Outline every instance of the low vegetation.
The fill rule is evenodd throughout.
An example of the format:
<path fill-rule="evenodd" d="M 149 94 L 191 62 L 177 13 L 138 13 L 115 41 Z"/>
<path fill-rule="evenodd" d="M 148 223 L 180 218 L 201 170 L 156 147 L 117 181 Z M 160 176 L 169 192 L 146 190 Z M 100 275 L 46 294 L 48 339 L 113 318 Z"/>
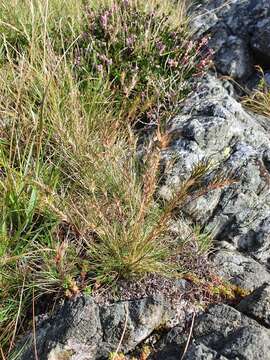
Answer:
<path fill-rule="evenodd" d="M 50 1 L 32 0 L 3 0 L 0 5 L 0 189 L 0 353 L 5 360 L 12 351 L 18 334 L 32 326 L 32 317 L 61 296 L 71 297 L 83 291 L 90 293 L 96 287 L 114 282 L 119 278 L 143 277 L 149 272 L 174 276 L 183 271 L 175 261 L 175 254 L 181 254 L 181 246 L 176 246 L 168 236 L 168 228 L 175 209 L 180 209 L 185 203 L 211 189 L 223 185 L 224 181 L 205 182 L 205 176 L 211 169 L 207 162 L 199 163 L 168 203 L 158 199 L 156 192 L 161 175 L 159 166 L 162 150 L 166 145 L 165 122 L 191 90 L 188 80 L 203 73 L 209 67 L 211 54 L 207 48 L 207 39 L 197 42 L 192 41 L 189 35 L 185 1 L 179 2 L 178 8 L 169 1 L 118 0 L 114 1 L 54 0 Z M 143 150 L 143 159 L 136 155 L 138 137 L 141 130 L 149 127 L 157 130 L 158 144 L 147 143 Z M 199 251 L 208 249 L 207 237 L 197 236 L 203 239 Z"/>
<path fill-rule="evenodd" d="M 255 90 L 250 92 L 250 93 L 243 97 L 242 102 L 244 106 L 245 106 L 253 112 L 263 116 L 270 117 L 270 88 L 269 84 L 265 78 L 264 70 L 260 67 L 258 67 L 258 71 L 261 77 L 261 79 L 258 86 Z"/>

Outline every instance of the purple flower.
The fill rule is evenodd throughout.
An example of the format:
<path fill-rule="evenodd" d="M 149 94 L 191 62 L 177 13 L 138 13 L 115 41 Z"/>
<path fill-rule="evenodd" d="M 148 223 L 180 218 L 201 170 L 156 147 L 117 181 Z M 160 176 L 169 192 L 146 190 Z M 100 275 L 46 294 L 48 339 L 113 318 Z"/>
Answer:
<path fill-rule="evenodd" d="M 112 65 L 113 62 L 111 58 L 109 59 L 103 54 L 101 55 L 99 55 L 99 59 L 104 63 L 108 65 Z"/>
<path fill-rule="evenodd" d="M 100 72 L 104 71 L 103 70 L 103 66 L 104 65 L 101 64 L 97 65 L 97 70 Z"/>
<path fill-rule="evenodd" d="M 117 6 L 114 2 L 111 7 L 111 12 L 112 14 L 116 12 L 117 10 Z"/>
<path fill-rule="evenodd" d="M 106 30 L 108 26 L 108 17 L 109 13 L 107 11 L 102 15 L 100 17 L 101 26 L 102 26 L 104 30 Z"/>
<path fill-rule="evenodd" d="M 160 55 L 162 54 L 166 47 L 161 41 L 158 41 L 156 45 L 156 46 L 159 51 Z"/>
<path fill-rule="evenodd" d="M 131 47 L 133 45 L 134 41 L 134 35 L 133 37 L 132 35 L 128 37 L 126 41 L 127 42 L 127 46 Z"/>
<path fill-rule="evenodd" d="M 188 45 L 187 46 L 186 53 L 188 53 L 194 48 L 195 44 L 193 41 L 189 41 Z"/>
<path fill-rule="evenodd" d="M 178 62 L 170 58 L 168 61 L 168 65 L 171 67 L 177 67 L 178 66 Z"/>
<path fill-rule="evenodd" d="M 129 4 L 129 0 L 123 0 L 123 2 L 124 6 L 128 6 Z"/>

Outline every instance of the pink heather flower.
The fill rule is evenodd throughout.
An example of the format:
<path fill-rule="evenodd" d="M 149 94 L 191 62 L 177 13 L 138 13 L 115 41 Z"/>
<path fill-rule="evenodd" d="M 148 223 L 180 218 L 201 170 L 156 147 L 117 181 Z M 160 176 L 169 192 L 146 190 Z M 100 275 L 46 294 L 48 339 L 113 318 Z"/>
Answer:
<path fill-rule="evenodd" d="M 113 62 L 112 59 L 108 59 L 104 54 L 100 55 L 99 54 L 99 59 L 104 63 L 108 65 L 112 65 Z"/>
<path fill-rule="evenodd" d="M 123 0 L 123 2 L 124 6 L 128 6 L 129 4 L 129 0 Z"/>
<path fill-rule="evenodd" d="M 111 13 L 115 13 L 117 11 L 117 7 L 116 3 L 113 3 L 111 7 Z"/>
<path fill-rule="evenodd" d="M 162 54 L 166 47 L 161 41 L 158 41 L 156 45 L 156 46 L 159 51 L 160 55 Z"/>
<path fill-rule="evenodd" d="M 108 17 L 109 13 L 107 11 L 102 15 L 100 17 L 100 21 L 103 28 L 104 29 L 106 30 L 108 26 Z"/>
<path fill-rule="evenodd" d="M 133 45 L 134 41 L 134 37 L 132 36 L 130 36 L 128 37 L 126 43 L 127 41 L 127 46 L 129 46 L 129 47 Z"/>
<path fill-rule="evenodd" d="M 209 55 L 203 59 L 199 62 L 198 67 L 201 71 L 202 70 L 206 68 L 212 64 L 212 61 L 210 56 Z"/>
<path fill-rule="evenodd" d="M 198 51 L 202 48 L 208 44 L 208 39 L 209 41 L 208 36 L 207 38 L 206 36 L 202 38 L 198 46 L 197 52 Z"/>
<path fill-rule="evenodd" d="M 178 66 L 178 62 L 172 59 L 169 59 L 168 61 L 168 65 L 171 67 L 177 67 Z"/>
<path fill-rule="evenodd" d="M 208 39 L 206 36 L 202 38 L 200 44 L 201 45 L 206 45 L 208 43 Z"/>
<path fill-rule="evenodd" d="M 194 47 L 194 42 L 193 41 L 189 41 L 187 48 L 186 53 L 189 53 Z"/>
<path fill-rule="evenodd" d="M 203 68 L 207 65 L 207 61 L 208 60 L 205 59 L 201 60 L 199 64 L 199 68 Z"/>
<path fill-rule="evenodd" d="M 189 62 L 189 58 L 186 54 L 183 58 L 183 64 L 185 65 Z"/>
<path fill-rule="evenodd" d="M 104 71 L 103 70 L 103 66 L 104 65 L 101 64 L 97 65 L 97 70 L 100 72 Z"/>

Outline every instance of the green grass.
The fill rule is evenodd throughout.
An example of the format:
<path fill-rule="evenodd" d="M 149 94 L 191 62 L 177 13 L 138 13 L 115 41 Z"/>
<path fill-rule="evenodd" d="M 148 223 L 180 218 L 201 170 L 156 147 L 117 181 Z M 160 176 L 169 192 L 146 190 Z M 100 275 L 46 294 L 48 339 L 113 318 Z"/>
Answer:
<path fill-rule="evenodd" d="M 203 179 L 210 169 L 207 163 L 198 164 L 188 179 L 178 188 L 172 200 L 166 204 L 155 197 L 160 177 L 160 154 L 167 141 L 167 135 L 164 131 L 164 123 L 191 90 L 188 79 L 207 70 L 210 60 L 204 44 L 191 41 L 188 31 L 184 2 L 180 2 L 178 12 L 170 1 L 126 1 L 3 0 L 0 5 L 0 184 L 1 191 L 0 208 L 0 354 L 8 359 L 18 335 L 31 327 L 32 304 L 37 304 L 46 295 L 54 299 L 65 296 L 71 297 L 80 292 L 89 291 L 96 284 L 107 284 L 120 278 L 142 277 L 151 272 L 174 276 L 181 272 L 172 255 L 181 254 L 181 246 L 177 246 L 168 236 L 168 228 L 175 209 L 180 209 L 190 198 L 198 196 L 217 184 L 204 185 Z M 158 129 L 159 147 L 145 147 L 144 158 L 139 160 L 136 154 L 137 140 L 136 129 L 145 123 Z M 206 238 L 202 237 L 200 251 L 206 248 Z"/>
<path fill-rule="evenodd" d="M 246 107 L 253 112 L 263 116 L 270 117 L 270 91 L 269 84 L 266 82 L 264 74 L 263 69 L 259 67 L 257 67 L 259 72 L 261 76 L 261 79 L 258 88 L 250 92 L 245 96 L 242 99 L 242 104 Z"/>

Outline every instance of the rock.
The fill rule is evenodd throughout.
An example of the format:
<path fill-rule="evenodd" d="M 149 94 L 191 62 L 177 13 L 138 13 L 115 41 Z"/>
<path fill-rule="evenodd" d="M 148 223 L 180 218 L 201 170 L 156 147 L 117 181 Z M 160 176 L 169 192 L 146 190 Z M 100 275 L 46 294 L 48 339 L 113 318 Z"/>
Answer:
<path fill-rule="evenodd" d="M 223 347 L 218 351 L 223 355 L 229 359 L 257 360 L 264 359 L 269 359 L 270 343 L 270 335 L 269 331 L 261 327 L 261 328 L 250 326 L 249 326 L 238 329 L 227 338 Z M 217 345 L 218 349 L 219 347 L 218 343 Z"/>
<path fill-rule="evenodd" d="M 213 190 L 188 205 L 185 210 L 186 214 L 195 221 L 213 232 L 216 239 L 221 242 L 226 242 L 233 248 L 248 255 L 267 266 L 270 258 L 270 182 L 269 161 L 270 141 L 270 121 L 250 114 L 233 97 L 230 89 L 226 90 L 222 82 L 211 76 L 207 76 L 199 82 L 196 93 L 188 98 L 183 109 L 182 114 L 170 120 L 168 124 L 168 132 L 181 135 L 174 137 L 168 148 L 163 151 L 163 160 L 169 164 L 174 158 L 174 167 L 165 172 L 165 181 L 161 193 L 170 193 L 188 176 L 196 163 L 205 158 L 210 159 L 214 163 L 220 176 L 232 176 L 237 178 L 236 182 L 223 188 Z"/>
<path fill-rule="evenodd" d="M 237 308 L 240 311 L 255 319 L 260 323 L 267 327 L 270 327 L 270 284 L 264 284 L 256 290 L 251 294 L 241 301 Z"/>
<path fill-rule="evenodd" d="M 265 267 L 253 259 L 238 252 L 234 251 L 220 250 L 213 257 L 213 261 L 220 275 L 224 277 L 234 284 L 242 288 L 252 291 L 266 282 L 270 283 L 270 274 Z"/>
<path fill-rule="evenodd" d="M 199 338 L 205 345 L 217 350 L 225 345 L 226 339 L 231 337 L 232 333 L 240 329 L 248 326 L 257 328 L 260 327 L 255 321 L 250 319 L 235 309 L 225 304 L 216 305 L 210 306 L 206 313 L 204 313 L 197 318 L 195 322 L 193 333 L 193 337 L 198 340 Z"/>
<path fill-rule="evenodd" d="M 99 305 L 90 297 L 85 297 L 81 296 L 74 301 L 68 301 L 60 309 L 56 315 L 43 322 L 37 327 L 35 338 L 39 360 L 49 359 L 54 360 L 62 357 L 66 354 L 69 354 L 68 360 L 87 360 L 107 358 L 110 353 L 116 350 L 124 333 L 122 344 L 119 349 L 125 353 L 132 350 L 152 333 L 156 329 L 160 327 L 169 328 L 176 325 L 179 322 L 183 321 L 188 311 L 184 310 L 183 303 L 179 302 L 177 308 L 164 300 L 162 296 L 154 298 L 146 298 L 139 300 L 127 301 L 123 301 L 109 305 Z M 23 346 L 23 352 L 20 358 L 22 360 L 34 360 L 35 356 L 33 350 L 33 334 L 30 334 L 19 347 Z"/>
<path fill-rule="evenodd" d="M 172 140 L 167 149 L 163 150 L 164 169 L 170 169 L 165 171 L 165 179 L 160 194 L 165 197 L 170 198 L 177 187 L 190 173 L 196 163 L 206 158 L 212 160 L 218 173 L 238 178 L 233 184 L 212 191 L 188 204 L 184 210 L 186 216 L 202 226 L 213 234 L 217 248 L 212 258 L 218 272 L 233 283 L 254 292 L 240 302 L 236 309 L 226 305 L 214 305 L 196 319 L 192 333 L 192 338 L 184 358 L 189 360 L 194 359 L 239 359 L 243 360 L 270 359 L 270 275 L 269 270 L 270 256 L 270 122 L 268 118 L 250 113 L 236 100 L 234 91 L 227 81 L 221 81 L 210 75 L 198 81 L 198 86 L 194 94 L 187 99 L 180 115 L 170 120 L 167 127 L 168 133 L 172 134 Z M 258 74 L 255 74 L 254 65 L 262 65 L 268 77 L 270 58 L 270 0 L 233 0 L 229 1 L 217 0 L 208 1 L 202 0 L 195 10 L 195 15 L 192 25 L 198 38 L 211 34 L 210 45 L 215 50 L 214 61 L 217 71 L 249 86 L 254 86 L 259 80 Z M 157 347 L 156 359 L 180 359 L 187 342 L 189 329 L 183 330 L 177 326 L 162 338 Z M 165 165 L 175 160 L 173 169 Z"/>
<path fill-rule="evenodd" d="M 228 358 L 222 355 L 221 355 L 214 350 L 208 347 L 201 343 L 196 344 L 196 342 L 194 342 L 190 347 L 188 350 L 187 354 L 185 355 L 185 359 L 188 360 L 227 360 Z"/>
<path fill-rule="evenodd" d="M 237 359 L 246 360 L 269 359 L 270 343 L 270 331 L 235 309 L 227 305 L 214 305 L 196 319 L 193 329 L 193 337 L 185 355 L 185 359 L 193 360 L 202 359 L 216 360 Z M 157 353 L 157 359 L 168 359 L 163 355 L 170 350 L 170 359 L 175 360 L 181 358 L 181 354 L 178 349 L 184 350 L 187 340 L 183 335 L 178 337 L 170 338 L 167 334 L 165 343 L 163 340 L 161 348 Z M 174 332 L 174 329 L 169 332 Z"/>
<path fill-rule="evenodd" d="M 251 38 L 251 47 L 255 54 L 257 54 L 258 59 L 263 65 L 268 63 L 269 65 L 270 57 L 270 20 L 268 19 L 264 19 L 262 20 L 257 22 L 255 31 Z"/>
<path fill-rule="evenodd" d="M 248 78 L 252 74 L 253 68 L 253 60 L 251 55 L 250 50 L 246 42 L 242 39 L 238 37 L 232 35 L 227 37 L 227 41 L 216 53 L 215 58 L 216 58 L 215 62 L 216 66 L 221 73 L 228 75 L 233 78 L 238 79 Z"/>
<path fill-rule="evenodd" d="M 36 330 L 35 341 L 39 360 L 55 359 L 66 354 L 71 354 L 69 359 L 76 360 L 74 359 L 90 360 L 95 359 L 99 349 L 99 345 L 102 341 L 102 329 L 99 314 L 99 309 L 95 302 L 89 297 L 79 297 L 74 301 L 67 301 L 55 316 L 41 323 Z M 20 358 L 22 360 L 28 360 L 35 359 L 33 348 L 33 334 L 30 334 L 28 338 L 23 341 L 23 352 Z"/>
<path fill-rule="evenodd" d="M 155 298 L 157 299 L 149 298 L 126 302 L 117 303 L 110 306 L 104 306 L 100 308 L 100 316 L 103 332 L 103 336 L 102 353 L 107 354 L 117 348 L 122 335 L 125 324 L 126 322 L 126 327 L 124 341 L 122 348 L 122 351 L 128 352 L 132 350 L 152 333 L 154 329 L 162 326 L 166 328 L 171 321 L 177 321 L 176 313 L 168 306 L 162 297 Z"/>
<path fill-rule="evenodd" d="M 254 65 L 258 64 L 264 66 L 269 64 L 270 54 L 270 22 L 269 18 L 270 10 L 269 0 L 234 0 L 226 2 L 221 0 L 214 0 L 210 1 L 202 1 L 198 7 L 192 10 L 194 19 L 192 23 L 192 27 L 199 38 L 207 33 L 212 36 L 209 44 L 215 51 L 215 55 L 214 59 L 217 70 L 223 74 L 228 75 L 238 80 L 246 80 L 254 71 Z"/>

